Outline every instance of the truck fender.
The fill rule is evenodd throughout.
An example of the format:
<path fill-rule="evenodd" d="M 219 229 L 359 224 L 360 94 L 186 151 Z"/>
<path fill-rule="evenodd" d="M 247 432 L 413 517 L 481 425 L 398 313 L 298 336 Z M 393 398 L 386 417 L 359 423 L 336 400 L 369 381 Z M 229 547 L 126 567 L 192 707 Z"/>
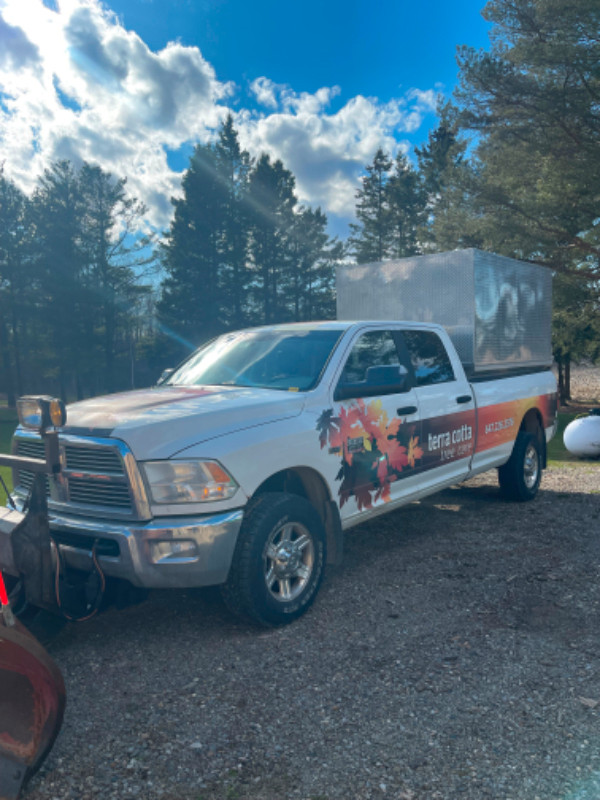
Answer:
<path fill-rule="evenodd" d="M 322 520 L 327 535 L 327 563 L 337 565 L 341 563 L 343 555 L 343 533 L 338 504 L 332 500 L 325 481 L 321 475 L 312 468 L 299 466 L 286 469 L 272 475 L 257 488 L 253 496 L 257 496 L 266 492 L 285 492 L 298 495 L 308 500 L 318 512 Z"/>
<path fill-rule="evenodd" d="M 544 429 L 542 416 L 538 408 L 532 408 L 527 411 L 522 420 L 519 430 L 525 432 L 534 434 L 538 440 L 541 457 L 541 468 L 546 470 L 547 464 L 547 455 L 546 438 Z"/>

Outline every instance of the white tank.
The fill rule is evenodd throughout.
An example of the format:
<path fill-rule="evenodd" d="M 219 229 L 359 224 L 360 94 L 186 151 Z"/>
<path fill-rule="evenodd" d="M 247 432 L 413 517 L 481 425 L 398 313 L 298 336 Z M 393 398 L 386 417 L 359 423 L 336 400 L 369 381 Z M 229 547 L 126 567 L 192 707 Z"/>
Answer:
<path fill-rule="evenodd" d="M 591 415 L 577 418 L 566 426 L 563 436 L 564 445 L 573 455 L 581 457 L 600 457 L 600 415 L 595 415 Z"/>

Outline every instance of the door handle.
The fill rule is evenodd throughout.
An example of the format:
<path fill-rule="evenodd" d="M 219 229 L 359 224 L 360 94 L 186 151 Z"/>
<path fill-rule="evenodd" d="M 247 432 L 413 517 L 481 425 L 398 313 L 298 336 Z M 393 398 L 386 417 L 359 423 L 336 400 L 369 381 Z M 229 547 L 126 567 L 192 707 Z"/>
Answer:
<path fill-rule="evenodd" d="M 416 406 L 404 406 L 406 407 L 401 407 L 397 409 L 397 412 L 398 416 L 402 416 L 409 415 L 416 413 L 418 409 L 417 408 Z"/>
<path fill-rule="evenodd" d="M 470 395 L 463 395 L 456 398 L 456 402 L 459 404 L 464 404 L 468 403 L 472 401 L 472 396 Z"/>

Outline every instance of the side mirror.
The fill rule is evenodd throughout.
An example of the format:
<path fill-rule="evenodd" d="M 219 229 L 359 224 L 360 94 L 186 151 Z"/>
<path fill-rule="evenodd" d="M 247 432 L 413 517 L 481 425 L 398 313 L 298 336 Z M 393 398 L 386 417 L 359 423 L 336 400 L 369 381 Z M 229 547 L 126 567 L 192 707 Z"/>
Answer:
<path fill-rule="evenodd" d="M 163 370 L 156 384 L 158 386 L 159 386 L 166 382 L 167 379 L 173 374 L 174 370 L 174 368 L 168 368 L 164 370 Z"/>
<path fill-rule="evenodd" d="M 346 384 L 338 384 L 334 394 L 334 400 L 339 400 L 355 398 L 404 393 L 410 389 L 410 383 L 407 371 L 402 365 L 380 365 L 367 368 L 365 380 Z"/>

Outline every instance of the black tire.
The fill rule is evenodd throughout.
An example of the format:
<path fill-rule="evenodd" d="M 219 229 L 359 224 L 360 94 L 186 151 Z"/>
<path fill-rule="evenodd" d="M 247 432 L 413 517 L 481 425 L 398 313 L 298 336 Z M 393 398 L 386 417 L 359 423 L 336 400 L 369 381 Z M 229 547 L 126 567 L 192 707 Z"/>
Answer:
<path fill-rule="evenodd" d="M 321 584 L 326 560 L 326 536 L 322 521 L 314 507 L 302 497 L 285 493 L 265 493 L 250 502 L 239 534 L 228 579 L 221 589 L 226 606 L 236 615 L 267 627 L 290 623 L 305 613 L 314 600 Z"/>
<path fill-rule="evenodd" d="M 508 499 L 520 502 L 530 501 L 536 497 L 540 485 L 542 472 L 542 461 L 539 440 L 535 434 L 522 431 L 518 433 L 510 460 L 498 469 L 498 476 L 502 494 Z"/>

